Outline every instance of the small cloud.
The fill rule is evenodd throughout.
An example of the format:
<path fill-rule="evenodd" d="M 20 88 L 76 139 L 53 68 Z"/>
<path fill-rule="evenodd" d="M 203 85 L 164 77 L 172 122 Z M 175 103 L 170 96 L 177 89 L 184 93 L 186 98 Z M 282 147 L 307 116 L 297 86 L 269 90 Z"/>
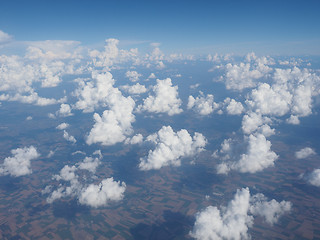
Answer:
<path fill-rule="evenodd" d="M 314 150 L 309 147 L 305 147 L 307 148 L 304 148 L 296 152 L 295 155 L 297 159 L 303 159 L 316 154 Z"/>

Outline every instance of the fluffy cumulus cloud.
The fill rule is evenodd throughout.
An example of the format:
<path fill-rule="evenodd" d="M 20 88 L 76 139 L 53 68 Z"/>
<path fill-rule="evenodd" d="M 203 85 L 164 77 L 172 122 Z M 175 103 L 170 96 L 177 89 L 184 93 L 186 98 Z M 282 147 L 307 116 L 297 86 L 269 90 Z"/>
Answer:
<path fill-rule="evenodd" d="M 180 107 L 182 102 L 180 98 L 178 96 L 178 86 L 172 86 L 172 83 L 170 78 L 166 78 L 168 79 L 160 80 L 158 79 L 156 84 L 153 88 L 154 95 L 150 95 L 145 99 L 143 100 L 143 104 L 138 106 L 138 110 L 143 111 L 147 111 L 157 113 L 166 113 L 171 116 L 182 112 L 182 109 Z"/>
<path fill-rule="evenodd" d="M 247 146 L 247 150 L 246 153 L 240 155 L 235 153 L 236 151 L 233 150 L 234 146 L 230 142 L 230 140 L 223 143 L 220 151 L 216 153 L 216 157 L 219 157 L 223 162 L 217 165 L 217 172 L 220 174 L 227 174 L 231 170 L 235 170 L 240 172 L 247 173 L 245 172 L 253 173 L 257 172 L 274 165 L 274 163 L 278 157 L 276 153 L 271 150 L 271 142 L 267 140 L 263 134 L 258 133 L 254 135 L 245 136 L 245 142 Z"/>
<path fill-rule="evenodd" d="M 58 130 L 63 130 L 69 127 L 69 124 L 65 123 L 62 123 L 60 124 L 56 127 Z"/>
<path fill-rule="evenodd" d="M 73 114 L 71 112 L 71 108 L 69 104 L 64 104 L 64 103 L 60 105 L 60 109 L 57 111 L 57 115 L 61 116 L 62 117 L 72 116 Z"/>
<path fill-rule="evenodd" d="M 139 81 L 139 77 L 143 76 L 136 71 L 127 71 L 126 73 L 126 77 L 129 78 L 130 81 L 135 82 Z"/>
<path fill-rule="evenodd" d="M 51 203 L 60 198 L 72 197 L 76 197 L 81 204 L 96 208 L 108 205 L 112 201 L 119 201 L 123 199 L 126 188 L 126 184 L 124 182 L 114 181 L 112 177 L 104 179 L 97 185 L 92 183 L 88 184 L 85 181 L 96 179 L 95 173 L 97 168 L 101 163 L 102 155 L 99 149 L 92 154 L 96 157 L 85 157 L 84 160 L 72 166 L 66 165 L 61 169 L 59 174 L 54 175 L 52 179 L 61 182 L 56 189 L 49 185 L 41 192 L 44 194 L 49 194 L 46 202 Z M 81 170 L 82 174 L 78 174 Z"/>
<path fill-rule="evenodd" d="M 193 230 L 190 234 L 194 238 L 203 240 L 220 239 L 231 239 L 235 240 L 246 239 L 251 239 L 247 229 L 253 226 L 255 216 L 263 216 L 268 224 L 276 223 L 279 217 L 285 213 L 291 210 L 291 203 L 286 201 L 278 202 L 275 200 L 267 201 L 267 198 L 262 194 L 251 196 L 248 187 L 237 191 L 233 200 L 230 201 L 227 206 L 220 209 L 211 205 L 197 214 Z"/>
<path fill-rule="evenodd" d="M 147 92 L 147 88 L 145 86 L 138 83 L 134 84 L 136 85 L 124 85 L 120 87 L 122 89 L 130 94 L 137 95 L 137 94 L 141 94 Z"/>
<path fill-rule="evenodd" d="M 125 140 L 125 144 L 138 144 L 143 142 L 143 136 L 140 134 L 138 134 L 132 137 L 133 138 L 128 138 Z"/>
<path fill-rule="evenodd" d="M 295 153 L 296 158 L 301 159 L 303 159 L 315 154 L 315 152 L 312 148 L 308 147 L 307 147 L 305 148 L 304 148 L 296 152 Z"/>
<path fill-rule="evenodd" d="M 65 130 L 63 130 L 63 138 L 68 141 L 72 143 L 76 143 L 76 141 L 75 137 L 71 135 Z"/>
<path fill-rule="evenodd" d="M 205 96 L 200 90 L 200 96 L 198 96 L 195 98 L 192 96 L 190 96 L 189 95 L 187 108 L 190 109 L 194 109 L 198 114 L 203 115 L 207 115 L 212 113 L 217 106 L 217 105 L 214 101 L 214 97 L 212 94 L 208 94 Z"/>
<path fill-rule="evenodd" d="M 304 177 L 307 181 L 308 183 L 317 187 L 320 187 L 320 169 L 316 169 L 314 170 L 310 173 L 309 174 L 305 174 Z"/>
<path fill-rule="evenodd" d="M 31 147 L 18 148 L 11 151 L 12 157 L 9 157 L 5 158 L 3 164 L 0 165 L 0 175 L 10 175 L 16 177 L 27 175 L 32 173 L 31 164 L 31 160 L 38 158 L 40 155 L 34 146 L 29 146 Z"/>
<path fill-rule="evenodd" d="M 238 90 L 240 91 L 246 88 L 250 88 L 255 86 L 257 80 L 267 76 L 273 69 L 268 66 L 274 64 L 274 60 L 264 57 L 258 58 L 252 53 L 247 55 L 246 61 L 238 64 L 234 64 L 230 63 L 226 64 L 225 69 L 225 74 L 224 79 L 227 89 Z"/>
<path fill-rule="evenodd" d="M 181 162 L 181 158 L 185 157 L 189 157 L 201 152 L 204 148 L 207 142 L 205 138 L 202 134 L 196 132 L 193 137 L 189 134 L 187 130 L 183 129 L 175 133 L 170 126 L 163 126 L 158 132 L 147 137 L 147 141 L 149 141 L 155 145 L 155 149 L 149 151 L 148 156 L 140 158 L 140 162 L 139 166 L 141 170 L 159 169 L 162 167 L 171 165 L 176 166 L 180 166 Z"/>
<path fill-rule="evenodd" d="M 79 202 L 84 205 L 87 205 L 93 207 L 99 207 L 107 205 L 110 201 L 119 201 L 123 199 L 125 190 L 126 190 L 126 184 L 124 183 L 120 183 L 120 181 L 114 181 L 113 178 L 109 178 L 102 180 L 102 181 L 99 185 L 91 184 L 82 190 L 79 197 Z"/>
<path fill-rule="evenodd" d="M 228 114 L 233 115 L 238 115 L 242 114 L 242 113 L 244 110 L 244 108 L 241 102 L 237 102 L 236 100 L 228 98 L 227 97 L 224 101 L 224 103 L 226 106 L 226 110 Z"/>
<path fill-rule="evenodd" d="M 267 118 L 269 117 L 264 117 L 260 114 L 255 112 L 248 112 L 247 114 L 243 116 L 242 123 L 242 130 L 245 134 L 249 134 L 253 133 L 257 131 L 263 132 L 264 127 L 266 129 L 268 125 L 267 124 L 271 123 L 271 119 Z"/>

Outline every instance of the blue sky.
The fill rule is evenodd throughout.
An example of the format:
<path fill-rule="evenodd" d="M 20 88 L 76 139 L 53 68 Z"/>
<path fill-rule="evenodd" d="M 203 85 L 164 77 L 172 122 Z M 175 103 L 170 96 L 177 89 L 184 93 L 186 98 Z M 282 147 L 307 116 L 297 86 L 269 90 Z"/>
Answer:
<path fill-rule="evenodd" d="M 12 35 L 17 41 L 42 40 L 77 40 L 85 44 L 97 44 L 107 38 L 113 37 L 128 42 L 160 42 L 163 50 L 171 52 L 180 51 L 193 53 L 218 52 L 224 53 L 229 52 L 242 53 L 253 51 L 262 53 L 295 55 L 300 54 L 320 54 L 320 33 L 319 29 L 320 17 L 320 1 L 314 1 L 128 1 L 124 0 L 116 1 L 26 1 L 11 0 L 0 3 L 0 30 Z"/>

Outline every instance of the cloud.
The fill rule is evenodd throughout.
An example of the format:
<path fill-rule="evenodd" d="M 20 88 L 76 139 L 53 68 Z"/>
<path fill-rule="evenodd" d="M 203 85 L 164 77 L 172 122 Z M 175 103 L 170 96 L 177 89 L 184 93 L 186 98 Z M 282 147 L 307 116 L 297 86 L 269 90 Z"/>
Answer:
<path fill-rule="evenodd" d="M 126 190 L 126 185 L 124 182 L 120 183 L 120 181 L 114 181 L 113 178 L 109 178 L 102 180 L 100 184 L 99 185 L 91 184 L 82 190 L 79 197 L 79 202 L 84 205 L 86 205 L 97 208 L 98 207 L 105 206 L 111 201 L 119 201 L 123 199 L 125 190 Z"/>
<path fill-rule="evenodd" d="M 138 134 L 132 137 L 133 138 L 128 138 L 125 140 L 125 144 L 138 144 L 143 142 L 143 136 L 140 134 Z"/>
<path fill-rule="evenodd" d="M 0 30 L 0 44 L 8 43 L 9 42 L 13 40 L 13 37 L 6 33 Z"/>
<path fill-rule="evenodd" d="M 227 98 L 224 100 L 224 104 L 227 105 L 226 108 L 228 114 L 233 115 L 238 115 L 242 114 L 242 113 L 244 110 L 244 108 L 240 101 L 239 103 L 233 99 Z"/>
<path fill-rule="evenodd" d="M 267 201 L 267 199 L 263 194 L 259 193 L 251 197 L 250 202 L 251 200 L 250 212 L 255 216 L 260 216 L 264 217 L 265 221 L 271 225 L 272 225 L 278 222 L 278 220 L 282 215 L 291 210 L 292 205 L 290 202 L 284 201 L 278 202 L 274 199 L 270 200 L 272 201 Z"/>
<path fill-rule="evenodd" d="M 129 80 L 132 82 L 136 82 L 139 81 L 139 77 L 143 76 L 136 71 L 127 71 L 126 73 L 126 77 L 130 79 Z"/>
<path fill-rule="evenodd" d="M 307 181 L 308 183 L 317 187 L 320 187 L 320 169 L 316 169 L 314 170 L 310 173 L 309 174 L 305 174 L 304 177 Z"/>
<path fill-rule="evenodd" d="M 101 163 L 100 160 L 102 157 L 101 155 L 98 159 L 98 157 L 95 158 L 91 157 L 85 157 L 85 159 L 79 164 L 78 169 L 90 171 L 91 173 L 95 173 L 97 168 L 100 164 Z"/>
<path fill-rule="evenodd" d="M 198 114 L 203 115 L 207 115 L 211 114 L 218 105 L 214 102 L 214 97 L 212 94 L 208 94 L 205 96 L 200 90 L 200 96 L 199 96 L 195 98 L 194 97 L 190 95 L 188 99 L 188 103 L 187 107 L 188 109 L 192 109 L 193 108 Z"/>
<path fill-rule="evenodd" d="M 249 134 L 253 133 L 263 126 L 268 123 L 271 123 L 271 119 L 270 119 L 267 117 L 262 117 L 261 114 L 253 112 L 248 112 L 247 114 L 243 116 L 242 123 L 242 130 L 245 134 Z"/>
<path fill-rule="evenodd" d="M 132 94 L 136 95 L 141 94 L 147 92 L 147 90 L 145 86 L 138 83 L 134 84 L 136 85 L 124 85 L 120 87 L 122 89 L 126 91 L 130 94 Z"/>
<path fill-rule="evenodd" d="M 76 143 L 77 142 L 75 138 L 73 137 L 75 136 L 69 135 L 69 133 L 65 130 L 63 130 L 63 135 L 64 139 L 65 139 L 70 142 L 72 143 Z"/>
<path fill-rule="evenodd" d="M 69 104 L 64 104 L 64 103 L 60 105 L 60 109 L 58 110 L 56 114 L 62 117 L 72 116 L 74 114 L 72 113 L 71 112 L 71 108 Z"/>
<path fill-rule="evenodd" d="M 314 150 L 309 147 L 305 147 L 307 148 L 304 148 L 300 150 L 295 153 L 295 157 L 299 159 L 303 159 L 315 154 L 316 154 Z"/>
<path fill-rule="evenodd" d="M 242 62 L 238 64 L 229 63 L 225 65 L 225 74 L 224 78 L 227 90 L 228 89 L 241 91 L 246 88 L 253 88 L 256 84 L 256 80 L 260 79 L 264 77 L 267 77 L 268 73 L 273 70 L 268 66 L 274 64 L 273 59 L 268 59 L 265 57 L 258 58 L 253 54 L 248 54 L 246 58 L 246 62 Z"/>
<path fill-rule="evenodd" d="M 230 140 L 223 143 L 222 148 L 219 153 L 223 162 L 217 165 L 217 172 L 220 174 L 227 174 L 231 170 L 235 170 L 244 173 L 248 172 L 253 173 L 261 171 L 266 168 L 273 166 L 275 161 L 278 157 L 276 153 L 271 150 L 271 142 L 267 140 L 263 134 L 259 133 L 255 135 L 252 134 L 245 138 L 245 143 L 247 147 L 246 153 L 240 155 L 233 153 L 233 147 Z M 216 156 L 220 157 L 218 154 L 216 151 Z"/>
<path fill-rule="evenodd" d="M 164 126 L 156 133 L 148 136 L 146 140 L 155 144 L 155 149 L 149 151 L 148 156 L 141 158 L 140 159 L 139 169 L 144 170 L 159 169 L 162 167 L 171 165 L 176 166 L 181 166 L 181 158 L 186 157 L 190 157 L 195 155 L 203 150 L 207 142 L 205 138 L 202 134 L 196 132 L 192 138 L 187 130 L 183 129 L 175 133 L 170 126 Z"/>
<path fill-rule="evenodd" d="M 8 157 L 4 159 L 4 163 L 0 165 L 0 175 L 10 175 L 16 177 L 27 175 L 32 173 L 31 164 L 31 160 L 38 158 L 40 155 L 34 146 L 30 146 L 30 147 L 19 148 L 12 150 L 11 151 L 12 157 Z"/>
<path fill-rule="evenodd" d="M 166 113 L 170 116 L 181 113 L 183 111 L 180 107 L 182 102 L 178 97 L 178 86 L 172 86 L 172 83 L 170 78 L 166 78 L 168 79 L 160 80 L 158 79 L 156 84 L 153 88 L 154 95 L 150 95 L 145 99 L 143 101 L 143 105 L 139 105 L 138 108 L 139 111 L 147 111 L 157 113 Z"/>
<path fill-rule="evenodd" d="M 220 239 L 235 239 L 233 240 L 247 239 L 251 238 L 247 230 L 253 226 L 255 216 L 261 216 L 265 217 L 266 222 L 270 224 L 276 223 L 279 217 L 291 209 L 291 203 L 289 202 L 283 201 L 279 203 L 275 200 L 267 201 L 267 198 L 262 194 L 251 196 L 248 188 L 242 188 L 236 192 L 234 199 L 229 202 L 227 206 L 220 209 L 214 206 L 210 206 L 196 214 L 196 219 L 193 230 L 190 234 L 194 238 L 203 240 Z"/>
<path fill-rule="evenodd" d="M 63 130 L 69 127 L 69 124 L 65 123 L 63 123 L 59 124 L 56 128 L 56 129 L 61 130 Z"/>

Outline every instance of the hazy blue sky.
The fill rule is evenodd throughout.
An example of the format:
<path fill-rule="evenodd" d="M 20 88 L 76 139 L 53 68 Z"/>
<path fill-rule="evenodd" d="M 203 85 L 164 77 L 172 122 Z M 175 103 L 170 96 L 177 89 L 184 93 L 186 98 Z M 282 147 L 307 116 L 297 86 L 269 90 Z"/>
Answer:
<path fill-rule="evenodd" d="M 27 1 L 12 0 L 0 2 L 0 30 L 10 34 L 18 41 L 55 39 L 64 40 L 77 40 L 85 44 L 96 44 L 109 37 L 117 38 L 123 41 L 139 41 L 161 42 L 163 50 L 173 51 L 178 50 L 195 53 L 214 52 L 245 52 L 252 51 L 275 54 L 320 54 L 320 1 L 285 1 L 275 1 L 271 0 L 265 1 L 178 1 L 129 1 L 125 0 L 109 1 L 84 1 L 38 0 Z"/>

